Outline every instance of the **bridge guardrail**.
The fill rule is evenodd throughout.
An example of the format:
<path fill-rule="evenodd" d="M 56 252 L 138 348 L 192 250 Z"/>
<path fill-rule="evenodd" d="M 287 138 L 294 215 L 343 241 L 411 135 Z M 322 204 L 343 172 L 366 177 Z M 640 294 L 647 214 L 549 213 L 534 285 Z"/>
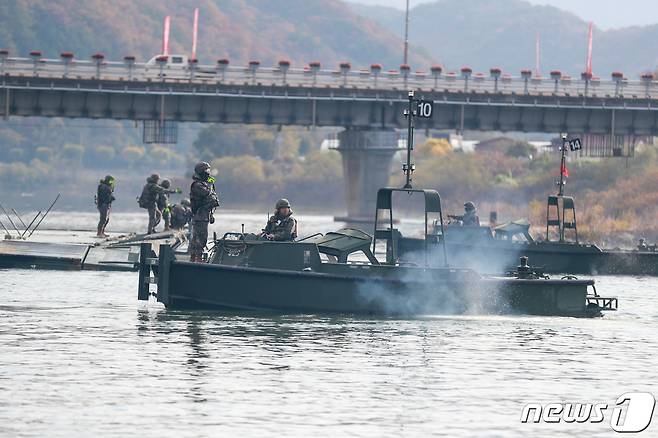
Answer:
<path fill-rule="evenodd" d="M 549 78 L 500 76 L 496 77 L 482 74 L 466 75 L 451 72 L 437 75 L 432 73 L 391 71 L 375 73 L 369 70 L 318 70 L 291 68 L 285 70 L 275 67 L 263 67 L 253 68 L 237 66 L 201 65 L 193 64 L 177 66 L 109 61 L 100 62 L 81 60 L 42 59 L 5 57 L 0 59 L 0 75 L 61 79 L 66 78 L 90 80 L 97 79 L 127 82 L 185 82 L 204 84 L 211 83 L 314 87 L 343 87 L 361 89 L 396 90 L 416 89 L 425 90 L 445 90 L 449 92 L 473 92 L 497 94 L 578 96 L 607 96 L 658 99 L 658 88 L 655 80 L 601 80 L 594 78 L 587 80 L 565 76 L 558 79 Z"/>

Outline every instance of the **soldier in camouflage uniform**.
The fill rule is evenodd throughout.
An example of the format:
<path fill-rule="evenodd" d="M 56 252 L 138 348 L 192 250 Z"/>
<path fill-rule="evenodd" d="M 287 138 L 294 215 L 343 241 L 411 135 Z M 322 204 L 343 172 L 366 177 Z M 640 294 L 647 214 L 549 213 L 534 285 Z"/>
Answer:
<path fill-rule="evenodd" d="M 171 192 L 170 191 L 159 194 L 156 203 L 158 208 L 162 214 L 162 218 L 164 221 L 164 232 L 170 229 L 171 212 L 169 202 L 169 195 Z M 171 186 L 170 181 L 165 179 L 160 184 L 161 187 L 169 190 Z"/>
<path fill-rule="evenodd" d="M 158 198 L 163 194 L 180 192 L 180 189 L 176 190 L 170 190 L 160 186 L 158 183 L 160 178 L 158 174 L 153 174 L 147 178 L 147 184 L 143 187 L 143 191 L 138 200 L 140 207 L 144 208 L 148 210 L 149 220 L 147 234 L 153 234 L 162 217 L 162 212 L 158 207 Z"/>
<path fill-rule="evenodd" d="M 115 198 L 113 194 L 115 185 L 115 180 L 111 175 L 107 175 L 103 180 L 100 180 L 97 190 L 96 201 L 100 216 L 97 231 L 97 237 L 109 237 L 105 232 L 105 228 L 109 222 L 111 205 Z"/>
<path fill-rule="evenodd" d="M 171 228 L 176 230 L 180 230 L 190 223 L 192 217 L 191 204 L 188 199 L 184 199 L 178 204 L 174 204 L 171 208 Z"/>
<path fill-rule="evenodd" d="M 480 222 L 479 218 L 477 214 L 477 210 L 473 202 L 468 202 L 464 203 L 465 213 L 462 218 L 462 226 L 480 226 Z"/>
<path fill-rule="evenodd" d="M 190 198 L 193 224 L 191 241 L 189 246 L 190 254 L 190 260 L 193 262 L 203 262 L 203 251 L 206 245 L 208 238 L 208 227 L 209 223 L 214 223 L 214 218 L 213 213 L 215 208 L 219 206 L 219 200 L 215 190 L 214 184 L 215 180 L 210 174 L 211 166 L 206 162 L 200 162 L 195 166 L 193 180 L 190 190 Z"/>
<path fill-rule="evenodd" d="M 274 241 L 294 241 L 297 237 L 297 223 L 296 219 L 292 217 L 292 212 L 290 202 L 286 199 L 280 199 L 276 204 L 275 209 L 275 213 L 268 221 L 266 226 L 261 235 L 261 238 Z"/>

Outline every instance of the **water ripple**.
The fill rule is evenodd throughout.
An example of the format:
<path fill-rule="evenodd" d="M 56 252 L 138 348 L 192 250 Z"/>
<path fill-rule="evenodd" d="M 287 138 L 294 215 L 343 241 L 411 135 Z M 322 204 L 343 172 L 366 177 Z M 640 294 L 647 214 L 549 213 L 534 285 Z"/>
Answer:
<path fill-rule="evenodd" d="M 315 435 L 390 436 L 395 435 L 532 436 L 610 435 L 609 425 L 523 425 L 519 422 L 522 406 L 529 402 L 611 402 L 625 391 L 642 390 L 658 394 L 656 375 L 658 305 L 650 292 L 658 290 L 658 279 L 603 277 L 597 281 L 601 294 L 618 294 L 621 311 L 601 319 L 552 318 L 524 316 L 429 316 L 412 319 L 336 317 L 321 315 L 235 315 L 219 313 L 167 311 L 155 302 L 137 303 L 135 273 L 56 272 L 3 270 L 0 300 L 0 436 L 212 436 Z"/>

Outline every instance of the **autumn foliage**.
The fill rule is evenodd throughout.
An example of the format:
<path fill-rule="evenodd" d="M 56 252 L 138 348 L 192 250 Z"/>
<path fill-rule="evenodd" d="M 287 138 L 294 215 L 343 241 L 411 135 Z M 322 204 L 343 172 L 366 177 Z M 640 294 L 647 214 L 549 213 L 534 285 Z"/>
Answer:
<path fill-rule="evenodd" d="M 486 220 L 490 211 L 498 211 L 499 222 L 527 217 L 532 222 L 534 235 L 545 235 L 546 197 L 557 192 L 556 182 L 559 177 L 559 154 L 549 152 L 532 158 L 508 153 L 512 148 L 523 149 L 517 144 L 509 141 L 509 149 L 501 148 L 473 153 L 465 153 L 438 146 L 442 140 L 431 140 L 417 147 L 415 181 L 417 186 L 435 188 L 440 192 L 449 212 L 461 212 L 463 202 L 470 200 L 477 203 L 481 218 Z M 567 165 L 570 174 L 564 192 L 575 197 L 579 234 L 581 238 L 607 246 L 633 246 L 641 236 L 652 242 L 658 241 L 658 157 L 655 145 L 644 145 L 637 151 L 636 156 L 628 161 L 616 158 L 603 159 L 571 158 Z M 393 183 L 398 182 L 400 177 L 396 172 L 392 179 Z"/>

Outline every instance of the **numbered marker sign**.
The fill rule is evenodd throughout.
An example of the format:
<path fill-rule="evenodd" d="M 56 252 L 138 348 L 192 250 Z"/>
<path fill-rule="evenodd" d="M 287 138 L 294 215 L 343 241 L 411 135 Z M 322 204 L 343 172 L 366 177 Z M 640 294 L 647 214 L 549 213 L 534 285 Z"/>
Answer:
<path fill-rule="evenodd" d="M 582 148 L 581 140 L 579 138 L 575 138 L 577 139 L 570 140 L 569 143 L 570 150 L 573 151 L 581 150 Z"/>
<path fill-rule="evenodd" d="M 417 103 L 417 107 L 416 116 L 423 118 L 431 118 L 433 114 L 433 101 L 419 100 Z"/>

